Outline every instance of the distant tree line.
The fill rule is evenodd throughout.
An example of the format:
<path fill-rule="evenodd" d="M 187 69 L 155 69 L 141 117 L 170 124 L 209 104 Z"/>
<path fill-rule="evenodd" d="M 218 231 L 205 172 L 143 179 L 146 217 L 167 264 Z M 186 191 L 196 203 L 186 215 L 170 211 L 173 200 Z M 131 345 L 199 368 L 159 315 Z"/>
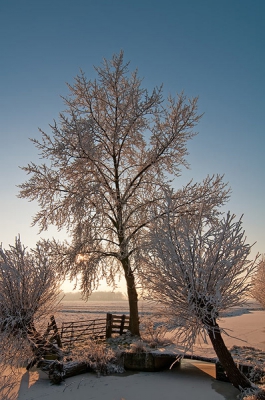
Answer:
<path fill-rule="evenodd" d="M 88 297 L 88 301 L 122 301 L 127 300 L 127 297 L 121 292 L 100 291 L 96 291 L 98 292 L 93 292 L 89 298 Z M 63 293 L 63 300 L 70 301 L 81 301 L 82 299 L 82 293 L 80 292 L 66 292 L 68 293 Z"/>

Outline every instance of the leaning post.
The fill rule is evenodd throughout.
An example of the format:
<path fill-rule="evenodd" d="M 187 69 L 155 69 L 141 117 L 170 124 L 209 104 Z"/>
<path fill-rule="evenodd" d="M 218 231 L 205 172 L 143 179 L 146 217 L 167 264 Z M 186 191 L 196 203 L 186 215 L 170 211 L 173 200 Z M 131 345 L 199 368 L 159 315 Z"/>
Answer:
<path fill-rule="evenodd" d="M 52 315 L 50 316 L 51 324 L 51 328 L 53 329 L 54 333 L 54 337 L 56 338 L 57 344 L 59 348 L 62 348 L 62 343 L 58 328 L 56 323 L 54 315 Z"/>

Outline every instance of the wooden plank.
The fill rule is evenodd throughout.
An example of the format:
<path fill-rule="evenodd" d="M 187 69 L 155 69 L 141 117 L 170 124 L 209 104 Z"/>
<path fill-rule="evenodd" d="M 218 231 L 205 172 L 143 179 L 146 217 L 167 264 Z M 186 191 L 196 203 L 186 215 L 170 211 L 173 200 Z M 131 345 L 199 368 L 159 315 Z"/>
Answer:
<path fill-rule="evenodd" d="M 96 323 L 100 321 L 105 322 L 105 319 L 98 319 L 96 320 L 90 320 L 80 321 L 68 322 L 64 322 L 61 324 L 65 326 L 69 326 L 78 325 L 76 326 L 83 325 L 88 325 L 90 323 Z"/>
<path fill-rule="evenodd" d="M 105 328 L 105 324 L 100 326 L 96 326 L 92 327 L 94 326 L 82 327 L 77 327 L 75 328 L 75 332 L 78 332 L 88 330 L 102 330 L 100 329 Z M 65 333 L 69 331 L 70 333 L 71 329 L 63 331 L 65 332 Z M 118 328 L 121 325 L 117 325 Z"/>

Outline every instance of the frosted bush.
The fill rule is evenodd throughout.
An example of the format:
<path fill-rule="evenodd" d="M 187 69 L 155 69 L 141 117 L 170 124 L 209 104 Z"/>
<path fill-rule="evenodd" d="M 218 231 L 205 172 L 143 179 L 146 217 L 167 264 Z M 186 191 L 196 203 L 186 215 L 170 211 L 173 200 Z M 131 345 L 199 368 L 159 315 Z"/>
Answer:
<path fill-rule="evenodd" d="M 264 387 L 256 388 L 249 388 L 244 390 L 237 396 L 238 400 L 264 400 L 265 398 L 264 392 L 265 386 Z"/>
<path fill-rule="evenodd" d="M 147 349 L 146 344 L 141 340 L 140 340 L 133 342 L 130 346 L 130 352 L 135 353 L 143 353 L 147 351 Z"/>
<path fill-rule="evenodd" d="M 141 328 L 141 336 L 143 340 L 147 342 L 149 346 L 153 348 L 158 348 L 156 347 L 167 345 L 171 343 L 171 339 L 165 338 L 168 333 L 168 329 L 166 325 L 165 325 L 161 322 L 155 322 L 154 320 L 154 316 L 149 316 L 141 319 L 140 330 Z"/>
<path fill-rule="evenodd" d="M 42 324 L 43 320 L 46 322 L 58 298 L 60 280 L 52 262 L 46 244 L 43 242 L 38 243 L 35 249 L 28 250 L 21 243 L 20 238 L 16 238 L 15 245 L 6 250 L 0 247 L 0 363 L 0 399 L 12 399 L 12 391 L 15 386 L 20 367 L 37 357 L 41 354 L 42 345 L 47 344 L 50 348 L 54 346 L 45 340 L 39 332 L 39 328 Z"/>
<path fill-rule="evenodd" d="M 73 348 L 68 356 L 71 360 L 82 362 L 86 362 L 89 367 L 91 368 L 99 375 L 103 374 L 104 375 L 111 373 L 118 373 L 125 372 L 121 365 L 119 357 L 119 352 L 115 351 L 109 347 L 103 342 L 98 342 L 94 340 L 88 340 L 85 345 L 77 346 Z"/>
<path fill-rule="evenodd" d="M 264 254 L 261 260 L 258 265 L 257 271 L 252 281 L 253 285 L 253 288 L 251 293 L 254 298 L 261 304 L 264 309 L 265 307 L 265 256 Z"/>

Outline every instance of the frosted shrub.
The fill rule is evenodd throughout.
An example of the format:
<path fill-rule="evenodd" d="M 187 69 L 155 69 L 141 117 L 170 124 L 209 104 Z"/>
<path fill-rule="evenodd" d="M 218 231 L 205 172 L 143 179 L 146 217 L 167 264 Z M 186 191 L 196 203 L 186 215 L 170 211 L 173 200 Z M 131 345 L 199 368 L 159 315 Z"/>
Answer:
<path fill-rule="evenodd" d="M 16 374 L 19 374 L 18 369 L 31 359 L 40 356 L 41 349 L 46 343 L 50 348 L 54 346 L 41 338 L 41 334 L 36 330 L 42 323 L 43 319 L 47 319 L 57 300 L 59 291 L 60 280 L 50 259 L 45 243 L 39 243 L 36 248 L 28 251 L 22 244 L 20 238 L 16 238 L 15 245 L 6 250 L 0 247 L 0 364 L 0 398 L 4 399 L 11 394 L 12 388 L 16 383 Z"/>
<path fill-rule="evenodd" d="M 109 373 L 120 373 L 125 371 L 120 365 L 119 354 L 102 342 L 98 342 L 94 340 L 89 340 L 83 345 L 77 346 L 72 349 L 68 357 L 70 357 L 73 361 L 86 362 L 89 367 L 99 375 L 105 375 Z"/>
<path fill-rule="evenodd" d="M 130 346 L 130 352 L 135 353 L 145 353 L 147 351 L 146 344 L 141 340 L 140 340 L 133 342 Z"/>
<path fill-rule="evenodd" d="M 242 391 L 238 396 L 238 400 L 264 400 L 264 391 L 265 387 L 258 389 L 260 388 L 249 388 Z M 263 388 L 263 392 L 262 390 Z"/>
<path fill-rule="evenodd" d="M 17 384 L 18 374 L 16 371 L 12 371 L 12 373 L 8 370 L 4 368 L 0 368 L 0 396 L 1 400 L 17 400 L 17 396 L 15 393 L 15 388 Z"/>
<path fill-rule="evenodd" d="M 263 256 L 257 267 L 257 271 L 252 281 L 253 285 L 253 288 L 251 293 L 252 295 L 262 306 L 265 310 L 265 255 L 263 255 Z"/>
<path fill-rule="evenodd" d="M 253 382 L 265 382 L 265 369 L 261 369 L 260 367 L 256 365 L 253 368 L 249 374 L 249 379 Z"/>
<path fill-rule="evenodd" d="M 154 318 L 153 316 L 151 317 L 145 317 L 141 319 L 141 325 L 140 323 L 141 332 L 141 336 L 143 340 L 147 342 L 150 347 L 156 348 L 159 346 L 167 345 L 167 344 L 171 343 L 170 339 L 166 338 L 167 333 L 168 335 L 168 330 L 167 326 L 163 324 L 158 322 L 154 322 Z"/>

